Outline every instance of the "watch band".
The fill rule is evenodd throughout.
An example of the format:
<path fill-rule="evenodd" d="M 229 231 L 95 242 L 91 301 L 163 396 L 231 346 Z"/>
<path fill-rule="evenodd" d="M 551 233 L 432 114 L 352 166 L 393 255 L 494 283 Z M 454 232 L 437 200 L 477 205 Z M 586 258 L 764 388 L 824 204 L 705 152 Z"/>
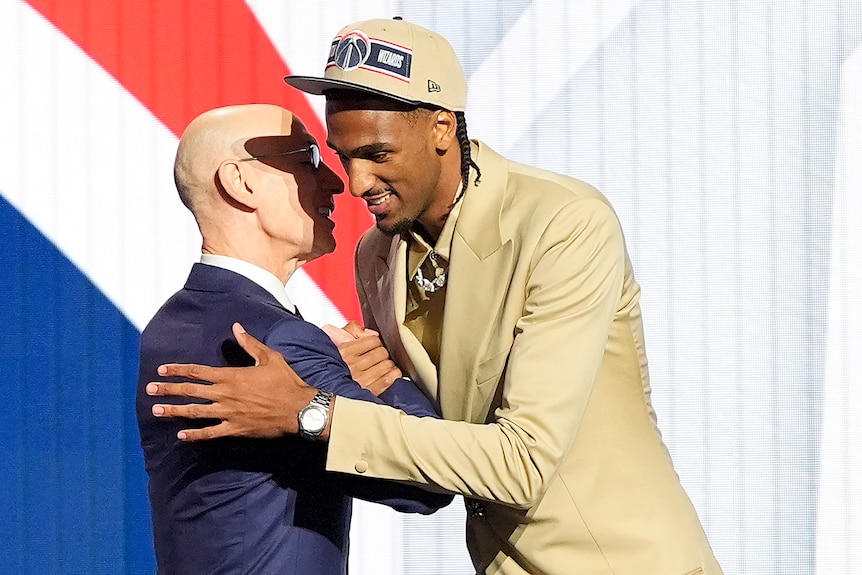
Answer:
<path fill-rule="evenodd" d="M 301 410 L 298 415 L 298 427 L 300 435 L 307 439 L 317 439 L 324 430 L 329 420 L 329 412 L 334 394 L 328 391 L 319 390 L 306 407 Z M 309 428 L 307 422 L 310 416 L 316 416 L 314 419 L 316 424 L 313 428 Z"/>
<path fill-rule="evenodd" d="M 328 391 L 322 390 L 318 390 L 316 394 L 312 399 L 310 403 L 316 404 L 324 408 L 328 411 L 334 395 L 333 393 Z"/>

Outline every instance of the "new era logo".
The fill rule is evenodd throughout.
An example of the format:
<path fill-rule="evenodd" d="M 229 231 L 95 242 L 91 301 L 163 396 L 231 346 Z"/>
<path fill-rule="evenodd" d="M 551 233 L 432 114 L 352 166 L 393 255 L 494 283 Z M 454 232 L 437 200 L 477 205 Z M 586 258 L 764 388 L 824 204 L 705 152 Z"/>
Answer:
<path fill-rule="evenodd" d="M 429 93 L 434 92 L 441 92 L 441 88 L 439 84 L 438 84 L 432 80 L 429 79 L 427 83 L 427 88 Z"/>

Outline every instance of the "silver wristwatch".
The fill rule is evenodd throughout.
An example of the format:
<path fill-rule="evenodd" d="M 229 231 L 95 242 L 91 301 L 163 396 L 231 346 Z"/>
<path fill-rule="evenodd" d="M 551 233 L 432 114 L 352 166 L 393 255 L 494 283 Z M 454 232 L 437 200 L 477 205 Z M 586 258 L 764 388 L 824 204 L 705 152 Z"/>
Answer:
<path fill-rule="evenodd" d="M 314 397 L 307 406 L 302 409 L 298 414 L 298 426 L 300 435 L 305 438 L 313 440 L 318 438 L 325 428 L 329 420 L 329 414 L 330 406 L 333 397 L 333 393 L 320 390 Z"/>

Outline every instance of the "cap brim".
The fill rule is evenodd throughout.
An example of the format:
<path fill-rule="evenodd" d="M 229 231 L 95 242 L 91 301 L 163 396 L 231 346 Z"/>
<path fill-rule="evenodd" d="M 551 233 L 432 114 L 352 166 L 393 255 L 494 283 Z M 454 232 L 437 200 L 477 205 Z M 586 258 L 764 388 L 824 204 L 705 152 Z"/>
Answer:
<path fill-rule="evenodd" d="M 287 84 L 304 92 L 315 95 L 325 95 L 327 91 L 334 90 L 342 90 L 362 92 L 413 105 L 422 105 L 423 102 L 411 100 L 393 95 L 387 92 L 362 85 L 346 81 L 316 77 L 300 76 L 286 76 L 282 80 Z"/>

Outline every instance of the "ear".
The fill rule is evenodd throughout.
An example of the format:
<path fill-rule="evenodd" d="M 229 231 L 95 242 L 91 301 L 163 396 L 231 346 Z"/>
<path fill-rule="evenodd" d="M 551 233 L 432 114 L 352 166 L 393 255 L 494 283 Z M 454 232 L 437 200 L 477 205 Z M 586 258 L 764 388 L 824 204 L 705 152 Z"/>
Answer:
<path fill-rule="evenodd" d="M 453 141 L 457 146 L 457 120 L 454 112 L 446 110 L 437 110 L 432 115 L 434 123 L 433 132 L 434 136 L 435 146 L 441 152 L 449 149 L 453 145 Z"/>
<path fill-rule="evenodd" d="M 253 190 L 240 165 L 236 160 L 224 160 L 219 166 L 216 173 L 216 185 L 225 200 L 230 204 L 243 210 L 250 211 L 257 207 L 257 197 Z"/>

